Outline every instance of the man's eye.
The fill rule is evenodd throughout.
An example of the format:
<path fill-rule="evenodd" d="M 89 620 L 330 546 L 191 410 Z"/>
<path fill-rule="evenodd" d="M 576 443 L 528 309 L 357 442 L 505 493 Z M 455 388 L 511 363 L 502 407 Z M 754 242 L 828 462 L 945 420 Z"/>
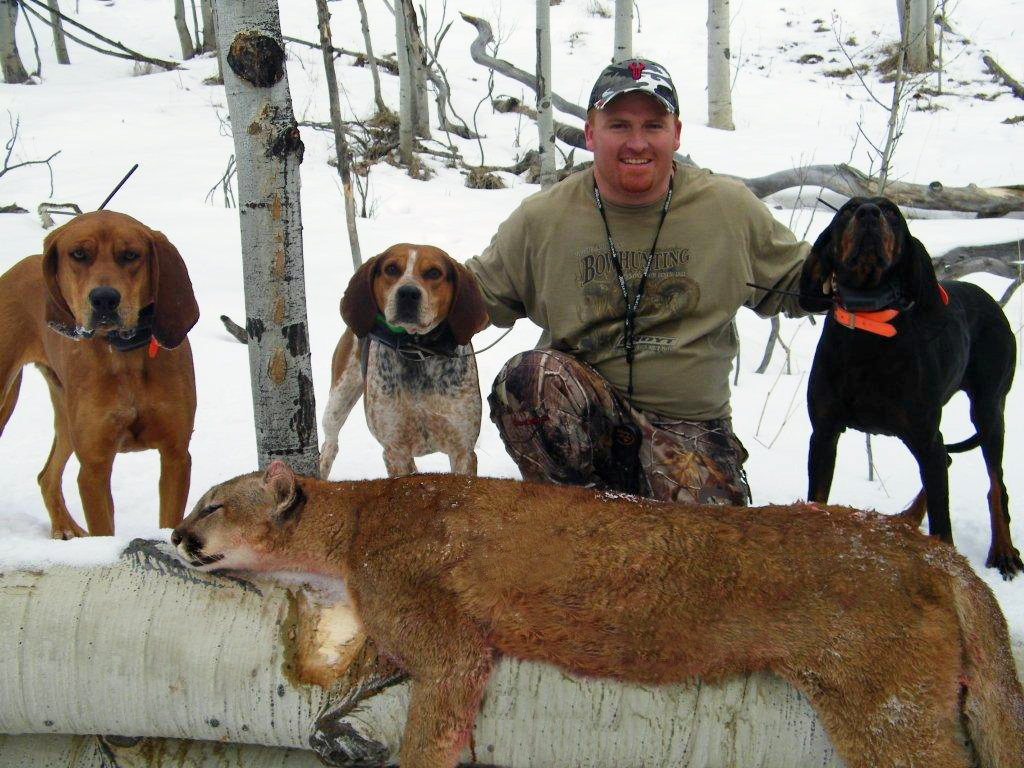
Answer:
<path fill-rule="evenodd" d="M 396 264 L 388 264 L 383 270 L 385 274 L 391 277 L 396 277 L 400 275 L 400 271 Z"/>
<path fill-rule="evenodd" d="M 424 272 L 423 277 L 429 280 L 434 280 L 439 278 L 442 276 L 442 272 L 436 267 L 432 267 Z"/>

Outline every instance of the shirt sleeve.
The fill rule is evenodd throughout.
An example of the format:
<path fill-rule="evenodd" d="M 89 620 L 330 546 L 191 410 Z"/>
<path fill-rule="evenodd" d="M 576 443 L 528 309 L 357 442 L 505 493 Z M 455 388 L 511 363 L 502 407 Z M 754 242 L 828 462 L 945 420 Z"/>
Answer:
<path fill-rule="evenodd" d="M 491 322 L 498 327 L 511 327 L 516 320 L 527 316 L 524 300 L 526 293 L 526 251 L 524 217 L 520 207 L 502 224 L 483 253 L 466 260 L 465 265 L 476 279 L 481 290 Z"/>
<path fill-rule="evenodd" d="M 799 305 L 798 294 L 802 267 L 810 248 L 809 244 L 798 240 L 786 226 L 774 218 L 766 206 L 749 192 L 753 222 L 751 264 L 752 281 L 755 285 L 792 293 L 781 293 L 754 288 L 745 305 L 764 318 L 782 313 L 790 317 L 798 317 L 807 314 Z"/>

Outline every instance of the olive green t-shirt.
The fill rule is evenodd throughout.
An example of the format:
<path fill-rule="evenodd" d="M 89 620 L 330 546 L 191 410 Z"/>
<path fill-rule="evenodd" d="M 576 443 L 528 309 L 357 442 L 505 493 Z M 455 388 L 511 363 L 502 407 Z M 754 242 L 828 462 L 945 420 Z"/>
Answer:
<path fill-rule="evenodd" d="M 752 289 L 747 283 L 796 291 L 808 245 L 798 241 L 743 184 L 677 164 L 670 207 L 662 228 L 636 320 L 632 404 L 639 409 L 675 419 L 705 420 L 729 416 L 729 375 L 738 344 L 733 317 L 742 305 L 765 317 L 783 311 L 792 315 L 802 314 L 794 297 Z M 625 304 L 612 261 L 604 225 L 595 203 L 593 170 L 588 168 L 525 200 L 499 228 L 486 251 L 465 263 L 480 284 L 493 324 L 507 326 L 525 316 L 544 329 L 538 347 L 563 350 L 592 366 L 625 396 L 629 376 L 623 341 Z M 652 244 L 665 201 L 632 208 L 604 203 L 610 229 L 633 301 Z"/>

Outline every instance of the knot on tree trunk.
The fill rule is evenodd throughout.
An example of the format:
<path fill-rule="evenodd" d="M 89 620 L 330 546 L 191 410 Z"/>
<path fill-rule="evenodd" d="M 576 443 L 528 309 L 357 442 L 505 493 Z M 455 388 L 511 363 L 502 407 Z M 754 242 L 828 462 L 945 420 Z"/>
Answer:
<path fill-rule="evenodd" d="M 296 153 L 297 161 L 301 164 L 304 154 L 304 146 L 297 123 L 293 122 L 289 125 L 283 126 L 273 137 L 267 146 L 267 155 L 284 159 L 289 154 Z"/>
<path fill-rule="evenodd" d="M 239 77 L 257 87 L 270 87 L 277 83 L 284 75 L 285 52 L 283 47 L 275 38 L 258 31 L 251 30 L 241 32 L 234 38 L 227 55 L 227 61 L 233 72 Z"/>

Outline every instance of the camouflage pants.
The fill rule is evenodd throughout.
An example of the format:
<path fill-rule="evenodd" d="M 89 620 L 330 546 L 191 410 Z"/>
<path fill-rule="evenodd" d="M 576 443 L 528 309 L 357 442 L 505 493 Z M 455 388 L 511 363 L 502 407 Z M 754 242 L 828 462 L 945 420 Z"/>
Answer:
<path fill-rule="evenodd" d="M 636 410 L 595 370 L 566 353 L 550 350 L 531 350 L 512 357 L 498 374 L 488 400 L 492 417 L 508 450 L 525 479 L 632 492 L 658 499 L 685 503 L 746 505 L 751 497 L 742 465 L 748 454 L 731 430 L 731 420 L 692 421 L 672 420 Z M 622 439 L 625 424 L 625 437 L 640 436 L 639 452 Z"/>

